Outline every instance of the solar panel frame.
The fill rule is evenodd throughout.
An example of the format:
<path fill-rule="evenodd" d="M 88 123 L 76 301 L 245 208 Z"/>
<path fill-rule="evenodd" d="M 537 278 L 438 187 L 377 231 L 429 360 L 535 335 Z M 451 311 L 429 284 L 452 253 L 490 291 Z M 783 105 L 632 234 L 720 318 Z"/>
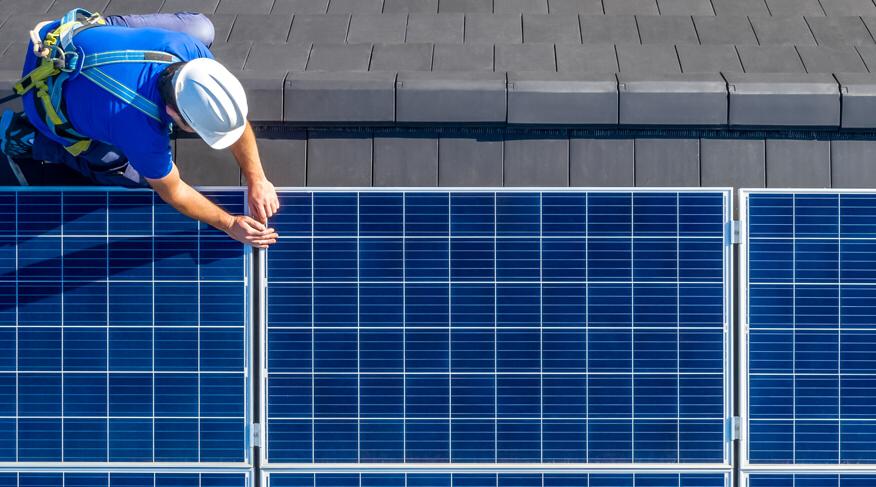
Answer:
<path fill-rule="evenodd" d="M 723 463 L 690 464 L 698 471 L 706 470 L 731 471 L 734 451 L 730 437 L 730 426 L 734 403 L 733 368 L 735 361 L 732 319 L 732 312 L 735 308 L 733 286 L 734 252 L 731 243 L 731 229 L 734 192 L 732 188 L 687 188 L 677 187 L 655 188 L 606 187 L 588 188 L 550 188 L 530 187 L 508 188 L 466 187 L 412 188 L 398 187 L 375 188 L 371 187 L 331 188 L 310 187 L 304 188 L 286 187 L 277 189 L 278 193 L 286 192 L 305 193 L 466 193 L 630 193 L 634 194 L 685 193 L 708 193 L 720 192 L 723 197 L 724 238 L 723 259 L 724 334 L 723 345 L 724 362 L 723 375 L 725 430 Z M 471 465 L 466 463 L 367 463 L 343 464 L 321 463 L 292 463 L 270 462 L 268 455 L 267 345 L 267 292 L 268 280 L 265 274 L 267 267 L 266 252 L 259 252 L 260 299 L 257 305 L 259 309 L 257 324 L 259 345 L 259 388 L 263 391 L 259 409 L 260 436 L 259 463 L 263 472 L 300 471 L 307 468 L 316 471 L 340 471 L 352 464 L 354 470 L 364 472 L 365 468 L 396 469 L 407 471 L 411 468 L 439 469 L 443 471 Z M 599 471 L 629 472 L 639 468 L 649 471 L 677 471 L 685 463 L 562 463 L 564 467 L 590 472 Z M 479 464 L 488 465 L 492 468 L 523 468 L 535 471 L 543 471 L 550 463 L 494 463 Z"/>

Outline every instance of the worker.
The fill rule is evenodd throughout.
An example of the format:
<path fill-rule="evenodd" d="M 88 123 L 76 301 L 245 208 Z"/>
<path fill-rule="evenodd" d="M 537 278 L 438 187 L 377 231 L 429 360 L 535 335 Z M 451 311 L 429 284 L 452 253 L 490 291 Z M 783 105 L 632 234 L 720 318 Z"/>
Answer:
<path fill-rule="evenodd" d="M 23 114 L 7 110 L 0 116 L 0 148 L 12 165 L 25 159 L 63 163 L 84 175 L 96 184 L 153 188 L 165 202 L 184 214 L 226 232 L 231 238 L 262 249 L 276 242 L 277 234 L 266 222 L 280 208 L 275 189 L 263 171 L 252 128 L 247 120 L 247 99 L 239 80 L 211 56 L 208 46 L 212 44 L 214 30 L 211 21 L 203 14 L 189 13 L 113 16 L 104 17 L 76 8 L 59 20 L 41 22 L 33 29 L 24 64 L 22 80 L 15 87 L 16 94 L 22 96 Z M 230 215 L 183 181 L 171 155 L 171 127 L 196 134 L 215 150 L 230 149 L 248 185 L 248 204 L 252 217 Z"/>

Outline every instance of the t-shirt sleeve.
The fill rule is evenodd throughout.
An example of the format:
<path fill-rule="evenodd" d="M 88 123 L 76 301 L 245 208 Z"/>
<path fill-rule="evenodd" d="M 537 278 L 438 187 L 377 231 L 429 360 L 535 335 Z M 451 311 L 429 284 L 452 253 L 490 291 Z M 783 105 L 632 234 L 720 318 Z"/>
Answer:
<path fill-rule="evenodd" d="M 139 145 L 135 147 L 122 148 L 122 150 L 128 158 L 129 162 L 138 173 L 144 177 L 151 179 L 159 179 L 165 177 L 171 172 L 173 164 L 170 146 L 169 139 L 163 150 L 153 150 Z"/>

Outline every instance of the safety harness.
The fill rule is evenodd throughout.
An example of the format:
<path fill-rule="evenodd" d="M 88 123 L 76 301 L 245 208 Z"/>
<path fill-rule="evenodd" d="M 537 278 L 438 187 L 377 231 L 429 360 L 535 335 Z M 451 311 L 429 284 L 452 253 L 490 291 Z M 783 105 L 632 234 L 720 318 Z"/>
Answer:
<path fill-rule="evenodd" d="M 134 62 L 169 64 L 181 61 L 178 57 L 165 52 L 142 50 L 121 50 L 87 53 L 74 42 L 76 35 L 87 29 L 107 25 L 100 14 L 77 8 L 69 12 L 62 18 L 58 27 L 47 33 L 44 40 L 39 37 L 40 24 L 31 32 L 34 54 L 41 58 L 40 64 L 14 85 L 15 94 L 0 101 L 0 103 L 34 90 L 36 110 L 51 132 L 63 141 L 67 151 L 76 156 L 89 148 L 91 140 L 74 129 L 67 118 L 63 86 L 66 81 L 81 75 L 109 93 L 158 122 L 162 121 L 160 109 L 155 103 L 139 94 L 135 90 L 109 76 L 101 67 L 112 64 Z"/>

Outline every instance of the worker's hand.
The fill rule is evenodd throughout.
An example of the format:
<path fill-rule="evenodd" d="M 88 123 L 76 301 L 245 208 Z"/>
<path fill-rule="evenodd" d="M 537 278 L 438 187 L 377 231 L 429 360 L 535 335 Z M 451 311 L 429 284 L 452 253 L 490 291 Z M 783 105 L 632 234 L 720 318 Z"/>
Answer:
<path fill-rule="evenodd" d="M 250 213 L 255 219 L 264 224 L 267 224 L 267 220 L 273 216 L 279 208 L 279 201 L 273 184 L 265 178 L 250 183 L 248 187 L 248 201 Z"/>
<path fill-rule="evenodd" d="M 233 216 L 233 222 L 225 230 L 230 237 L 242 243 L 250 245 L 257 248 L 266 248 L 270 245 L 276 243 L 278 235 L 273 228 L 269 228 L 254 219 L 247 216 Z"/>

